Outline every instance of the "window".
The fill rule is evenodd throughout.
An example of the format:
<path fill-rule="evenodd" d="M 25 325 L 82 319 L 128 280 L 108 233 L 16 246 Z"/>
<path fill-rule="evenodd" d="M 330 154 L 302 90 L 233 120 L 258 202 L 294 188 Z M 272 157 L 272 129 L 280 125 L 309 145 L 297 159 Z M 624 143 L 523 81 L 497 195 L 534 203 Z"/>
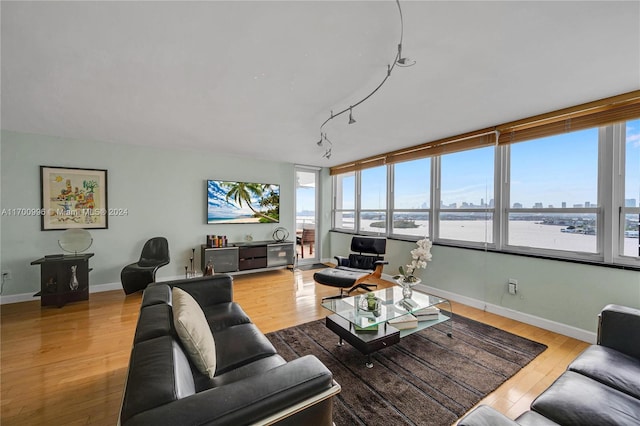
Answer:
<path fill-rule="evenodd" d="M 640 267 L 640 97 L 629 100 L 631 95 L 621 95 L 597 107 L 591 103 L 498 126 L 496 132 L 484 130 L 427 143 L 377 157 L 363 160 L 332 168 L 334 180 L 334 229 L 367 234 L 376 234 L 410 240 L 428 236 L 436 243 L 467 247 L 481 247 L 499 251 Z"/>
<path fill-rule="evenodd" d="M 356 198 L 355 194 L 356 180 L 356 176 L 355 172 L 350 172 L 341 175 L 337 175 L 334 180 L 334 202 L 333 227 L 336 229 L 355 231 L 355 206 Z"/>
<path fill-rule="evenodd" d="M 361 171 L 360 196 L 360 216 L 359 231 L 366 233 L 381 233 L 386 234 L 387 226 L 386 220 L 387 200 L 387 170 L 386 165 L 367 169 Z"/>
<path fill-rule="evenodd" d="M 622 255 L 632 257 L 640 257 L 640 250 L 639 235 L 640 227 L 639 223 L 640 215 L 640 119 L 626 122 L 626 135 L 624 147 L 625 156 L 624 201 L 621 209 L 622 217 L 621 225 L 622 231 Z"/>
<path fill-rule="evenodd" d="M 390 235 L 424 237 L 429 235 L 430 201 L 431 161 L 430 157 L 416 160 L 398 163 L 393 166 L 393 191 L 391 200 L 392 204 L 392 227 Z"/>
<path fill-rule="evenodd" d="M 507 245 L 531 248 L 575 252 L 598 253 L 597 232 L 601 211 L 598 207 L 598 160 L 599 128 L 585 130 L 547 137 L 514 144 L 506 147 L 510 152 L 510 164 L 508 184 L 505 191 L 505 200 L 509 200 L 507 236 Z"/>
<path fill-rule="evenodd" d="M 495 203 L 494 198 L 494 165 L 495 147 L 489 147 L 443 155 L 440 160 L 440 175 L 439 224 L 438 239 L 465 241 L 479 243 L 493 243 L 493 223 Z"/>

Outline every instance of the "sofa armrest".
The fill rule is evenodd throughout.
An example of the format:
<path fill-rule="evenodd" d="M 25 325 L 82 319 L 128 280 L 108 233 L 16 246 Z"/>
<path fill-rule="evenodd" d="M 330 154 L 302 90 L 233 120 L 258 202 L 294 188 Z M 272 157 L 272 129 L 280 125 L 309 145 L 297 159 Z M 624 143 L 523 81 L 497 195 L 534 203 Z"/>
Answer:
<path fill-rule="evenodd" d="M 635 337 L 640 333 L 640 309 L 611 304 L 604 307 L 599 315 L 598 332 L 598 344 L 604 346 L 611 348 L 640 360 L 640 339 Z"/>
<path fill-rule="evenodd" d="M 216 275 L 187 279 L 182 279 L 163 283 L 173 287 L 178 287 L 190 294 L 201 307 L 205 307 L 221 303 L 233 302 L 233 278 L 227 274 L 214 274 Z"/>
<path fill-rule="evenodd" d="M 518 426 L 518 423 L 508 418 L 501 413 L 489 406 L 485 405 L 480 405 L 474 409 L 461 419 L 457 424 L 457 426 Z"/>
<path fill-rule="evenodd" d="M 170 424 L 254 424 L 320 394 L 325 394 L 335 386 L 331 373 L 316 357 L 308 355 L 294 360 L 257 375 L 225 385 L 203 391 L 133 416 L 124 424 L 129 425 Z M 327 398 L 325 395 L 319 402 Z"/>

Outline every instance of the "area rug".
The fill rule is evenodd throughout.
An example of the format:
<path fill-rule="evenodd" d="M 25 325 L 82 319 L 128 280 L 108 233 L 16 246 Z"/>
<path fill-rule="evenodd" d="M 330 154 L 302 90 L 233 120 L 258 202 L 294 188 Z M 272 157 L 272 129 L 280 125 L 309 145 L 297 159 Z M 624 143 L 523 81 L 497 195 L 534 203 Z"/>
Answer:
<path fill-rule="evenodd" d="M 322 263 L 314 263 L 312 264 L 298 265 L 295 269 L 303 271 L 318 269 L 322 269 L 331 267 Z"/>
<path fill-rule="evenodd" d="M 350 425 L 450 425 L 476 404 L 546 349 L 545 345 L 520 337 L 488 325 L 453 314 L 453 338 L 446 336 L 451 329 L 448 322 L 415 333 L 401 339 L 400 343 L 373 354 L 374 368 L 365 368 L 365 356 L 348 344 L 338 347 L 338 337 L 324 325 L 324 319 L 266 334 L 279 352 L 287 361 L 308 354 L 316 355 L 329 369 L 343 390 L 334 400 L 334 421 L 337 426 Z"/>

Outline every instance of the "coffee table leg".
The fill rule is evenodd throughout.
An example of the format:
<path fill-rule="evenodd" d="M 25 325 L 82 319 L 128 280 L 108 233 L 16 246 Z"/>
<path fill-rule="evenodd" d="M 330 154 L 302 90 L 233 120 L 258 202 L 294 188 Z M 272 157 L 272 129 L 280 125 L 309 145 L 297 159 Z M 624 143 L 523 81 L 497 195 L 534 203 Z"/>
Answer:
<path fill-rule="evenodd" d="M 365 364 L 366 367 L 369 368 L 373 368 L 373 362 L 372 364 L 371 354 L 368 354 L 367 357 L 367 362 Z"/>

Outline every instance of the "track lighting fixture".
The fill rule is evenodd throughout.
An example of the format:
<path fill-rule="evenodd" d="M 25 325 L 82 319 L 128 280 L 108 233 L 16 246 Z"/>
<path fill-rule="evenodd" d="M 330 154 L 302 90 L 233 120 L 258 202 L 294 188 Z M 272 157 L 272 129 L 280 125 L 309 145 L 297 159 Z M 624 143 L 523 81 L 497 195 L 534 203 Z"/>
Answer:
<path fill-rule="evenodd" d="M 410 58 L 402 57 L 402 46 L 400 43 L 398 46 L 398 58 L 396 62 L 397 65 L 403 67 L 411 67 L 409 66 L 415 65 L 416 62 L 409 59 Z"/>
<path fill-rule="evenodd" d="M 321 137 L 319 142 L 317 142 L 318 147 L 319 146 L 324 146 L 325 148 L 325 152 L 322 157 L 325 158 L 329 159 L 331 157 L 332 143 L 326 136 L 326 133 L 321 133 Z"/>
<path fill-rule="evenodd" d="M 396 0 L 400 19 L 400 38 L 396 55 L 392 63 L 387 66 L 386 75 L 377 87 L 370 93 L 359 101 L 344 109 L 335 114 L 332 109 L 329 118 L 323 122 L 320 128 L 321 137 L 317 144 L 317 145 L 326 147 L 325 152 L 322 157 L 329 159 L 331 156 L 332 144 L 328 139 L 323 129 L 330 121 L 348 111 L 349 113 L 349 119 L 348 124 L 353 124 L 357 122 L 353 117 L 353 109 L 368 99 L 380 89 L 390 76 L 395 66 L 404 67 L 408 67 L 414 65 L 416 62 L 402 56 L 402 52 L 403 32 L 404 28 L 402 12 L 399 0 Z"/>

